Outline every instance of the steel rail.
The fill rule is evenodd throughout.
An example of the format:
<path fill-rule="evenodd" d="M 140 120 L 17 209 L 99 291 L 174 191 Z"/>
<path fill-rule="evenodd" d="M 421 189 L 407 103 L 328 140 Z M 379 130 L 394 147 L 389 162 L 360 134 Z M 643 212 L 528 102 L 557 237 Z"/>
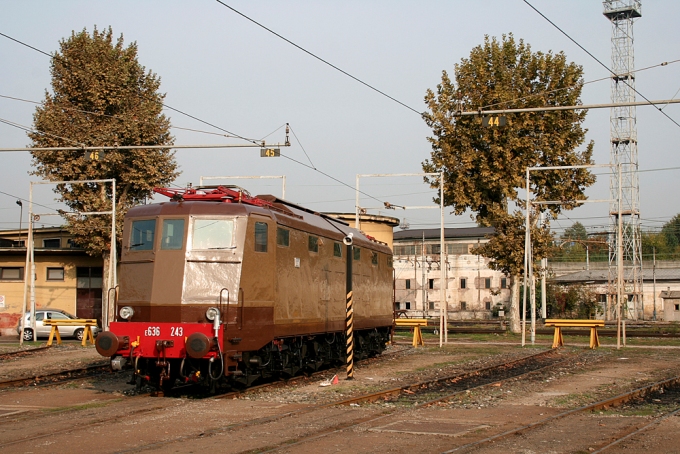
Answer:
<path fill-rule="evenodd" d="M 513 429 L 473 442 L 466 444 L 444 452 L 443 454 L 453 453 L 472 448 L 515 434 L 536 428 L 545 425 L 545 424 L 580 412 L 605 409 L 622 404 L 638 397 L 642 397 L 649 393 L 665 387 L 676 386 L 680 383 L 680 376 L 676 376 L 671 378 L 648 385 L 620 395 L 591 404 L 563 412 L 517 428 Z"/>
<path fill-rule="evenodd" d="M 93 372 L 105 370 L 111 366 L 108 364 L 91 365 L 86 367 L 68 370 L 64 370 L 57 372 L 48 374 L 29 377 L 24 377 L 0 382 L 0 389 L 25 386 L 29 384 L 33 383 L 39 386 L 53 385 L 75 380 L 91 377 Z M 46 382 L 48 380 L 52 380 L 54 381 Z"/>
<path fill-rule="evenodd" d="M 16 357 L 29 356 L 37 352 L 46 350 L 52 347 L 49 346 L 44 346 L 23 350 L 19 350 L 2 353 L 0 353 L 0 360 L 3 360 Z"/>
<path fill-rule="evenodd" d="M 157 449 L 170 444 L 200 438 L 204 438 L 222 433 L 264 424 L 288 417 L 298 416 L 335 406 L 343 406 L 357 402 L 353 399 L 345 399 L 345 400 L 316 405 L 241 422 L 204 430 L 199 434 L 185 435 L 167 439 L 141 446 L 137 446 L 128 450 L 117 451 L 117 453 L 136 453 L 140 451 L 151 449 Z M 519 359 L 476 370 L 479 371 L 495 368 L 500 368 L 519 361 L 554 352 L 553 350 L 548 350 L 533 355 L 529 355 Z M 353 426 L 353 424 L 346 425 L 342 424 L 325 430 L 323 434 L 315 436 L 317 437 L 324 436 Z M 379 418 L 387 417 L 397 411 L 397 409 L 383 411 Z M 271 447 L 271 450 L 279 449 L 283 446 L 291 445 L 289 442 L 275 447 Z M 368 402 L 375 393 L 357 398 L 365 397 Z M 373 416 L 360 423 L 363 423 L 377 419 Z M 475 371 L 469 371 L 459 375 L 474 374 Z M 425 382 L 420 382 L 411 386 L 416 387 Z M 386 394 L 395 390 L 387 390 Z M 269 452 L 259 450 L 257 452 Z M 442 379 L 432 380 L 435 381 Z"/>
<path fill-rule="evenodd" d="M 370 416 L 359 419 L 352 422 L 342 423 L 335 426 L 320 430 L 319 432 L 294 442 L 285 441 L 274 447 L 256 450 L 261 454 L 277 451 L 283 447 L 286 448 L 322 438 L 326 436 L 338 433 L 343 431 L 363 424 L 375 422 L 390 416 L 391 416 L 399 410 L 395 409 L 386 410 L 379 416 Z M 485 383 L 452 393 L 441 398 L 413 405 L 416 407 L 424 407 L 452 397 L 459 394 L 465 393 L 471 390 L 478 389 L 493 385 L 502 381 L 513 380 L 546 370 L 568 361 L 570 357 L 557 363 L 549 364 L 537 369 L 514 376 L 505 378 L 502 380 Z M 522 360 L 520 360 L 509 362 L 495 367 L 499 368 Z M 522 359 L 529 359 L 539 355 L 531 355 Z"/>
<path fill-rule="evenodd" d="M 664 420 L 670 417 L 680 414 L 680 408 L 679 408 L 658 418 L 656 418 L 647 424 L 628 434 L 594 451 L 591 451 L 595 454 L 602 452 L 609 448 L 618 444 L 646 430 L 652 426 L 658 424 Z"/>

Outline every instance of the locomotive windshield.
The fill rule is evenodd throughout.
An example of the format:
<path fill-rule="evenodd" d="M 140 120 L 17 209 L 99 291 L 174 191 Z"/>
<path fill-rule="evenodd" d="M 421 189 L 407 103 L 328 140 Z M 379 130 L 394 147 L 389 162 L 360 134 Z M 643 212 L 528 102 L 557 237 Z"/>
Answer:
<path fill-rule="evenodd" d="M 184 219 L 163 219 L 163 228 L 161 244 L 161 249 L 168 250 L 175 250 L 182 249 L 183 244 L 184 224 Z"/>
<path fill-rule="evenodd" d="M 203 250 L 226 249 L 233 247 L 233 243 L 234 221 L 230 219 L 194 219 L 193 227 L 192 250 Z"/>
<path fill-rule="evenodd" d="M 156 220 L 154 219 L 147 220 L 139 220 L 133 221 L 132 226 L 129 247 L 130 251 L 139 251 L 152 250 L 153 248 L 155 234 Z"/>

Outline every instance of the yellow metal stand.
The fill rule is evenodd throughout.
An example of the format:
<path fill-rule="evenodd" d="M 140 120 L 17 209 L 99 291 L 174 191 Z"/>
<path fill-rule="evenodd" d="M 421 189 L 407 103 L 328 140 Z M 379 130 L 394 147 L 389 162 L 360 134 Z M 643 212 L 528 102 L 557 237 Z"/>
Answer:
<path fill-rule="evenodd" d="M 56 334 L 57 344 L 61 345 L 62 342 L 60 334 L 58 328 L 58 326 L 54 325 L 52 325 L 49 337 L 47 344 L 47 346 L 52 346 L 52 342 Z"/>
<path fill-rule="evenodd" d="M 564 346 L 562 331 L 562 327 L 590 328 L 590 348 L 594 349 L 600 346 L 599 338 L 597 332 L 597 327 L 604 327 L 604 320 L 591 320 L 575 319 L 571 320 L 567 319 L 548 319 L 545 323 L 545 327 L 553 326 L 555 329 L 552 348 L 556 348 Z"/>
<path fill-rule="evenodd" d="M 421 327 L 427 326 L 427 319 L 398 319 L 394 321 L 396 326 L 407 327 L 413 328 L 413 339 L 412 343 L 413 347 L 424 346 Z"/>
<path fill-rule="evenodd" d="M 62 345 L 61 337 L 58 328 L 60 326 L 84 326 L 83 338 L 81 344 L 84 348 L 89 341 L 93 346 L 95 342 L 91 327 L 96 325 L 97 323 L 95 319 L 82 319 L 52 320 L 48 319 L 43 321 L 43 325 L 47 326 L 51 326 L 50 334 L 47 345 L 51 346 L 55 337 L 57 340 L 57 345 Z"/>

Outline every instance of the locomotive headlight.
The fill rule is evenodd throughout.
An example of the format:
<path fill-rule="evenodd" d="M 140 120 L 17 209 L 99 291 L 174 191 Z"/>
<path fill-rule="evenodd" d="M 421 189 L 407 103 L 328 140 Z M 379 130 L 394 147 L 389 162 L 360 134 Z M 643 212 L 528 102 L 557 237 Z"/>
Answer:
<path fill-rule="evenodd" d="M 131 319 L 134 315 L 134 311 L 132 307 L 128 306 L 124 306 L 119 310 L 119 314 L 122 319 L 127 320 Z"/>
<path fill-rule="evenodd" d="M 206 318 L 211 321 L 215 320 L 216 317 L 219 317 L 220 313 L 219 309 L 215 307 L 210 307 L 206 312 Z"/>

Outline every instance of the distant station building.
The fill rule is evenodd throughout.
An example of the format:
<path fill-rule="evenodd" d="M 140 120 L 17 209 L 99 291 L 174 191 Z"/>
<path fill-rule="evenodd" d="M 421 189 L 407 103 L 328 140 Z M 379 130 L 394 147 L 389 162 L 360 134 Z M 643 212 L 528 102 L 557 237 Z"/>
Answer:
<path fill-rule="evenodd" d="M 34 228 L 35 283 L 35 296 L 36 308 L 49 308 L 62 309 L 81 318 L 92 318 L 101 319 L 103 262 L 101 257 L 88 256 L 85 251 L 75 245 L 70 234 L 63 228 Z M 26 247 L 27 231 L 23 230 L 7 230 L 0 232 L 0 335 L 17 335 L 15 329 L 23 308 L 26 270 Z"/>
<path fill-rule="evenodd" d="M 642 273 L 642 320 L 653 320 L 656 311 L 656 320 L 663 321 L 680 321 L 680 269 L 677 262 L 657 262 L 657 268 L 653 268 L 651 263 L 644 262 Z M 582 285 L 587 287 L 596 294 L 600 308 L 598 318 L 604 318 L 604 314 L 608 311 L 613 314 L 616 303 L 616 296 L 612 291 L 613 278 L 609 276 L 609 270 L 605 267 L 608 263 L 596 263 L 583 270 L 565 273 L 559 267 L 551 266 L 553 272 L 556 276 L 552 280 L 555 284 L 567 286 L 574 285 Z M 631 305 L 624 317 L 628 319 L 635 319 Z M 626 295 L 629 302 L 633 297 L 632 293 Z"/>
<path fill-rule="evenodd" d="M 446 283 L 441 285 L 441 267 L 440 260 L 441 234 L 440 229 L 423 229 L 403 230 L 394 233 L 393 253 L 395 278 L 395 311 L 410 317 L 434 317 L 439 315 L 440 306 L 444 308 L 450 320 L 488 319 L 498 315 L 499 310 L 508 309 L 511 298 L 510 277 L 502 273 L 488 268 L 488 259 L 472 252 L 475 247 L 488 241 L 487 236 L 494 233 L 494 228 L 475 227 L 471 228 L 446 228 L 444 233 L 445 241 L 445 251 Z"/>

